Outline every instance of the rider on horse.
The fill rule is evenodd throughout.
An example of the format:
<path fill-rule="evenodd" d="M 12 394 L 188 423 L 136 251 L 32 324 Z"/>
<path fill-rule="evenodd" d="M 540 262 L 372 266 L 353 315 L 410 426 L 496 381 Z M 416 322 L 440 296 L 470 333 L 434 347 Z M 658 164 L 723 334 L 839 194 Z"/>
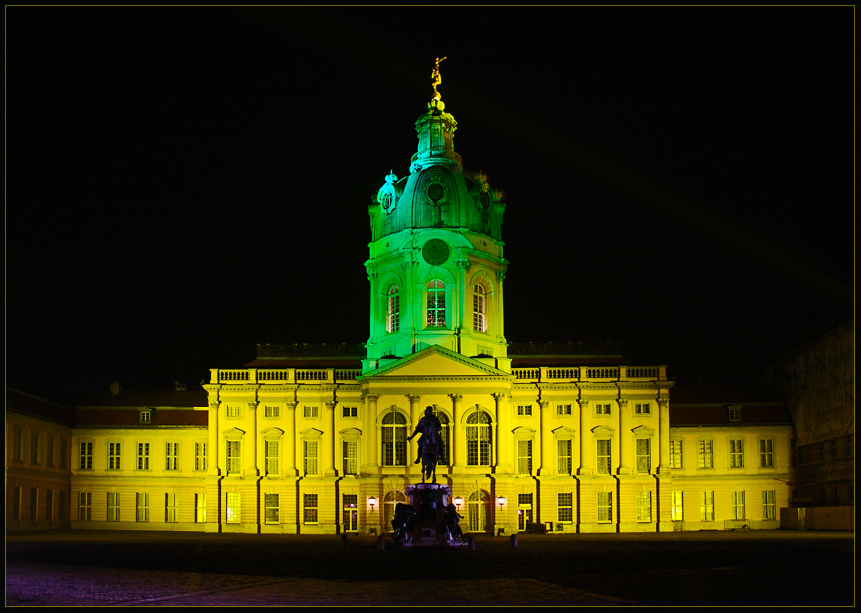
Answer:
<path fill-rule="evenodd" d="M 421 462 L 422 456 L 426 450 L 427 443 L 433 438 L 438 439 L 440 431 L 442 428 L 440 421 L 433 413 L 433 408 L 429 406 L 425 409 L 425 414 L 418 423 L 413 434 L 407 440 L 412 440 L 417 434 L 421 434 L 418 444 L 419 458 L 414 462 L 417 464 Z"/>

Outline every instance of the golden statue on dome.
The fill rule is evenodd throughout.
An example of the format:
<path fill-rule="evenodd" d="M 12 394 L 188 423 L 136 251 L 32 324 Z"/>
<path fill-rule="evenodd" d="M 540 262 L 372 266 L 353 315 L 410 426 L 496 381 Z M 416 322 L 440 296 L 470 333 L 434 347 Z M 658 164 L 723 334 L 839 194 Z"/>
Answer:
<path fill-rule="evenodd" d="M 441 94 L 437 91 L 437 87 L 441 82 L 441 78 L 439 70 L 439 65 L 441 61 L 445 60 L 448 56 L 441 58 L 436 57 L 434 68 L 432 72 L 432 86 L 434 90 L 433 100 L 441 101 Z"/>

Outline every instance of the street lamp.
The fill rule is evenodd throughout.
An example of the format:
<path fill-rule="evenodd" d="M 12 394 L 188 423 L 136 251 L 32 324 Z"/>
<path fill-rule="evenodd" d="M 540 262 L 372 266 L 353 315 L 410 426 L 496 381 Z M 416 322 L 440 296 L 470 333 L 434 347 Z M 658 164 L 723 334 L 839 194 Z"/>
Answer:
<path fill-rule="evenodd" d="M 459 511 L 459 507 L 463 504 L 463 499 L 461 496 L 457 496 L 453 498 L 453 502 L 454 502 L 456 506 L 458 511 Z"/>
<path fill-rule="evenodd" d="M 499 505 L 500 511 L 502 508 L 505 504 L 507 499 L 503 496 L 499 496 L 496 500 L 498 505 Z"/>
<path fill-rule="evenodd" d="M 374 509 L 374 507 L 377 502 L 377 498 L 375 496 L 371 496 L 368 498 L 368 502 L 371 507 L 372 512 Z"/>

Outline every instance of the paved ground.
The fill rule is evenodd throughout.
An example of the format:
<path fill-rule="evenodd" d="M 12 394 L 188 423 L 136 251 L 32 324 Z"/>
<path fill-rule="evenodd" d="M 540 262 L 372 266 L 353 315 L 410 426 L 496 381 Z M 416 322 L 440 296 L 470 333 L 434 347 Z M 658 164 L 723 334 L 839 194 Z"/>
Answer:
<path fill-rule="evenodd" d="M 71 531 L 62 533 L 31 533 L 6 535 L 6 604 L 14 606 L 158 605 L 337 606 L 383 605 L 586 606 L 649 605 L 703 606 L 854 606 L 854 534 L 772 531 L 589 535 L 518 535 L 517 548 L 506 538 L 478 537 L 475 549 L 376 549 L 373 538 L 320 536 Z"/>

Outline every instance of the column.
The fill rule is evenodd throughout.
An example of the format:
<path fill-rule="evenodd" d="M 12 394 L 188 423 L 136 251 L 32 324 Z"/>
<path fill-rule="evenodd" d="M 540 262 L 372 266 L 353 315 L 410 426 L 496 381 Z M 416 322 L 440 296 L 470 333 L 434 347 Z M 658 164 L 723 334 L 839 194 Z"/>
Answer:
<path fill-rule="evenodd" d="M 465 437 L 461 420 L 462 402 L 463 398 L 462 394 L 448 394 L 452 401 L 452 409 L 453 421 L 451 433 L 451 461 L 453 473 L 463 473 L 465 460 Z"/>
<path fill-rule="evenodd" d="M 659 452 L 657 472 L 664 474 L 670 473 L 669 464 L 669 400 L 665 398 L 658 398 L 657 402 L 659 414 Z"/>
<path fill-rule="evenodd" d="M 550 428 L 552 405 L 550 401 L 546 400 L 538 400 L 540 415 L 540 422 L 539 439 L 538 443 L 540 447 L 540 465 L 538 468 L 537 474 L 541 476 L 547 476 L 553 474 L 552 441 L 553 436 Z"/>
<path fill-rule="evenodd" d="M 285 405 L 287 413 L 287 418 L 286 423 L 290 425 L 290 430 L 285 434 L 284 441 L 284 456 L 285 460 L 284 473 L 285 477 L 292 477 L 297 475 L 296 468 L 296 408 L 298 403 L 294 401 L 286 401 Z"/>
<path fill-rule="evenodd" d="M 250 435 L 248 439 L 251 449 L 244 454 L 247 459 L 249 451 L 253 461 L 252 467 L 250 471 L 243 470 L 243 473 L 248 476 L 258 476 L 262 473 L 259 468 L 262 464 L 258 455 L 258 442 L 259 434 L 258 430 L 257 409 L 259 404 L 256 400 L 246 403 L 247 411 L 247 416 L 250 417 L 251 429 Z M 247 464 L 243 461 L 243 468 Z"/>
<path fill-rule="evenodd" d="M 591 464 L 592 457 L 593 457 L 591 448 L 592 444 L 592 440 L 591 433 L 587 426 L 586 415 L 588 414 L 590 401 L 586 400 L 577 400 L 580 407 L 580 467 L 578 471 L 578 475 L 593 475 L 593 470 Z"/>
<path fill-rule="evenodd" d="M 208 464 L 207 475 L 212 476 L 216 476 L 223 474 L 220 468 L 218 437 L 219 422 L 218 418 L 221 403 L 217 401 L 209 403 L 208 420 L 208 441 L 207 460 Z"/>
<path fill-rule="evenodd" d="M 362 460 L 363 464 L 362 473 L 379 474 L 380 468 L 378 457 L 377 432 L 377 402 L 380 396 L 379 394 L 367 394 L 364 396 L 365 404 L 365 417 L 364 422 L 366 427 L 363 436 Z"/>
<path fill-rule="evenodd" d="M 422 415 L 420 404 L 421 395 L 416 394 L 406 394 L 410 404 L 410 430 L 408 436 L 412 434 Z M 418 444 L 419 436 L 409 442 L 407 464 L 408 469 L 413 466 L 413 462 L 418 456 Z"/>
<path fill-rule="evenodd" d="M 325 477 L 332 477 L 336 476 L 335 469 L 335 447 L 336 439 L 334 413 L 337 401 L 333 401 L 324 403 L 325 411 L 323 422 L 323 427 L 326 430 L 321 438 L 321 445 L 322 475 Z"/>
<path fill-rule="evenodd" d="M 497 453 L 496 464 L 496 473 L 501 474 L 512 473 L 513 467 L 511 456 L 511 421 L 512 417 L 511 402 L 511 396 L 505 393 L 492 393 L 496 406 L 496 419 L 497 423 L 496 442 Z"/>
<path fill-rule="evenodd" d="M 629 401 L 625 399 L 616 399 L 619 415 L 619 425 L 620 465 L 618 471 L 618 475 L 628 475 L 632 473 L 631 465 L 630 461 L 632 452 L 632 446 L 630 422 L 631 418 L 628 413 L 628 409 Z"/>

